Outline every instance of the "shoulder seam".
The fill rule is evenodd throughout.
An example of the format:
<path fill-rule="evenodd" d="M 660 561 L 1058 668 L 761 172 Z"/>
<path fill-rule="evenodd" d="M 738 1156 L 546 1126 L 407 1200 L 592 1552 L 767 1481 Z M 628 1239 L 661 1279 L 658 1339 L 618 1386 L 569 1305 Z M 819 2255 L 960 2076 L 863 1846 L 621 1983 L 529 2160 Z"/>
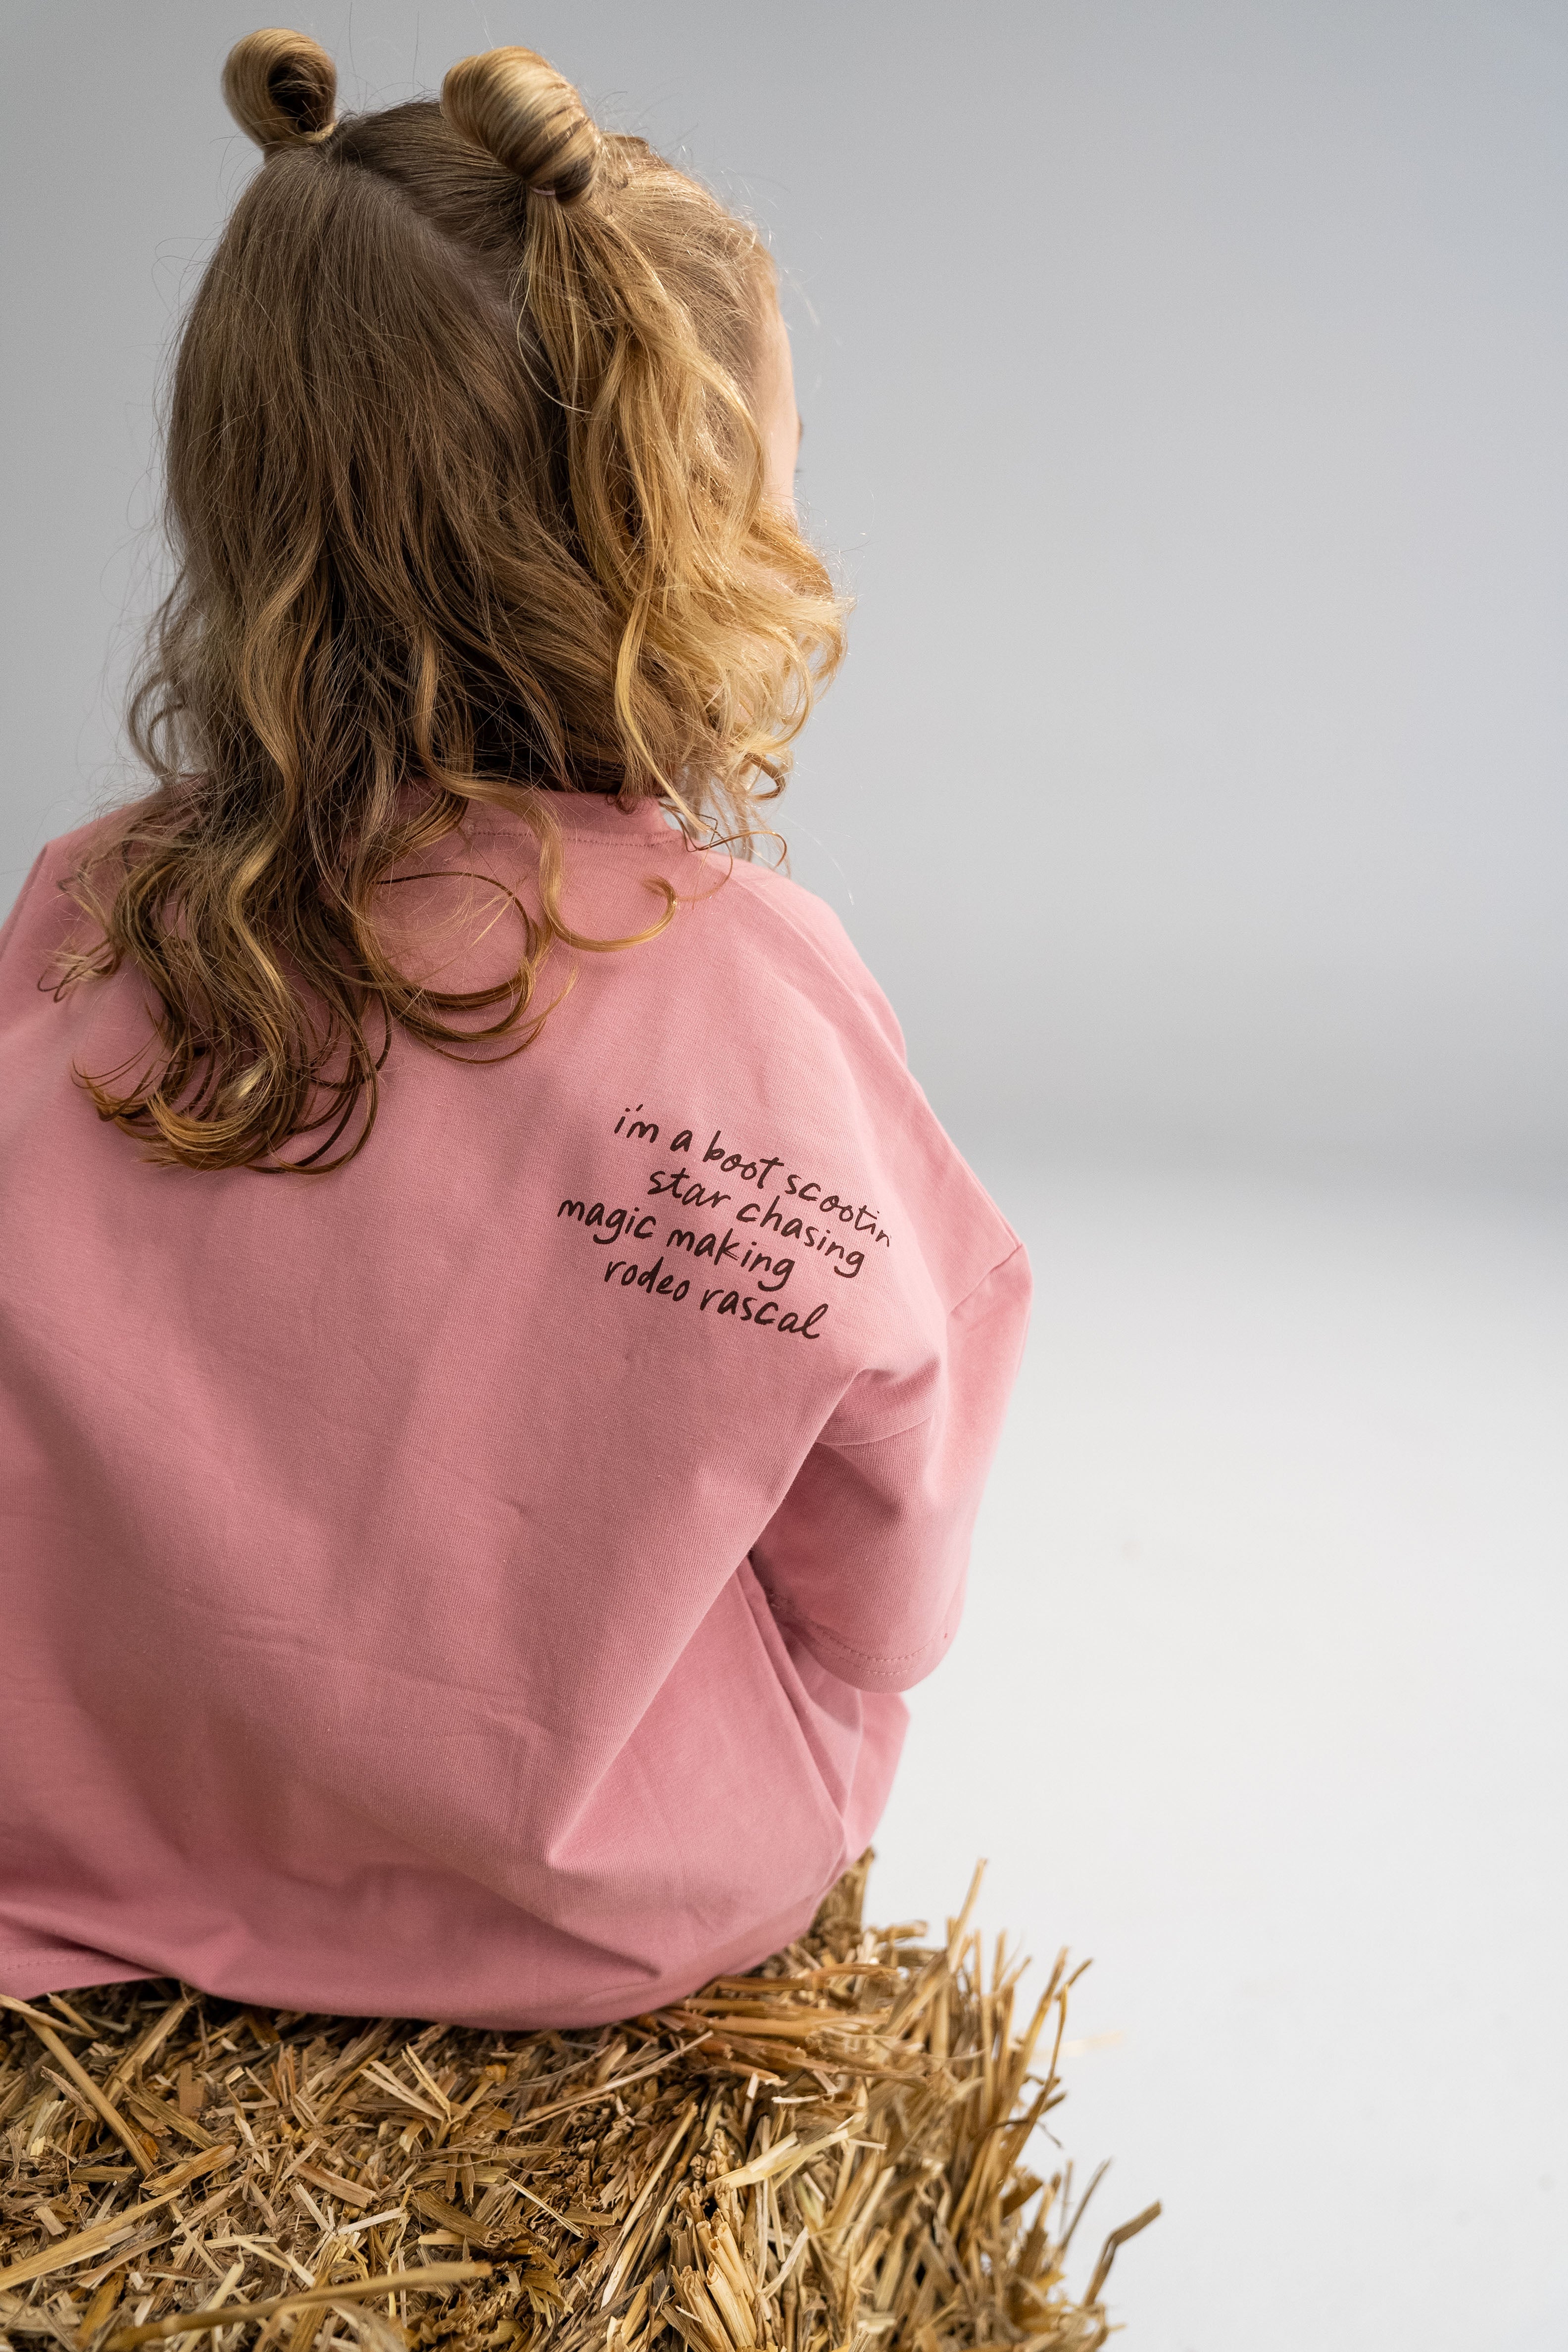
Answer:
<path fill-rule="evenodd" d="M 959 1313 L 965 1305 L 998 1274 L 1025 1254 L 1025 1244 L 1014 1234 L 1014 1245 L 980 1276 L 968 1290 L 947 1309 L 949 1318 Z M 1012 1234 L 1012 1229 L 997 1208 L 994 1213 L 1008 1233 Z"/>
<path fill-rule="evenodd" d="M 830 960 L 806 929 L 794 920 L 784 908 L 773 904 L 762 890 L 753 903 L 761 907 L 810 952 L 815 963 L 826 973 L 841 994 L 858 1005 L 863 1013 L 874 1018 L 861 998 Z M 878 1024 L 878 1032 L 882 1043 L 891 1049 L 891 1041 Z M 754 871 L 737 860 L 735 870 L 738 874 Z M 900 1066 L 907 1069 L 907 1063 L 900 1055 Z M 868 971 L 866 977 L 877 985 Z"/>

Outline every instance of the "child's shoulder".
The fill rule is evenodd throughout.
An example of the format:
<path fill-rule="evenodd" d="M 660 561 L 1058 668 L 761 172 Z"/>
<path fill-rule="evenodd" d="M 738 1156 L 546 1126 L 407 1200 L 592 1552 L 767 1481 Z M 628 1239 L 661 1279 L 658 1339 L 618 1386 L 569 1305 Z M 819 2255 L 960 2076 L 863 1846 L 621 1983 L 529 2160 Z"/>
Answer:
<path fill-rule="evenodd" d="M 848 999 L 902 1061 L 906 1057 L 902 1032 L 889 1003 L 858 953 L 837 913 L 825 901 L 777 868 L 762 864 L 736 862 L 720 900 L 736 890 L 731 905 L 735 917 L 758 932 L 789 962 L 812 992 L 821 992 L 830 1007 L 838 999 Z"/>
<path fill-rule="evenodd" d="M 117 810 L 95 817 L 44 844 L 34 858 L 0 927 L 0 952 L 26 933 L 47 934 L 49 946 L 57 946 L 77 918 L 77 909 L 65 894 L 66 887 L 101 847 L 108 845 L 125 814 Z"/>
<path fill-rule="evenodd" d="M 804 998 L 816 1018 L 785 1020 L 782 1032 L 800 1059 L 796 1096 L 849 1166 L 858 1166 L 873 1197 L 894 1199 L 922 1236 L 921 1248 L 944 1298 L 961 1301 L 987 1273 L 1020 1248 L 1018 1239 L 947 1135 L 910 1068 L 898 1020 L 835 911 L 825 901 L 772 866 L 737 864 L 710 903 L 725 906 L 755 987 L 780 994 L 779 982 L 793 992 L 792 1017 Z"/>

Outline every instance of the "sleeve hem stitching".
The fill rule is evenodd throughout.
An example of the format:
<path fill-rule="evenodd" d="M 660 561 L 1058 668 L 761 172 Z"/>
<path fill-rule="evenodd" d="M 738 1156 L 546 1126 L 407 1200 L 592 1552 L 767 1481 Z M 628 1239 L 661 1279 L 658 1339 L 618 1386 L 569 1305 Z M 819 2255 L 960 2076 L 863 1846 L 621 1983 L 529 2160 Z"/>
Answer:
<path fill-rule="evenodd" d="M 784 1609 L 774 1612 L 806 1632 L 817 1634 L 847 1657 L 873 1665 L 900 1666 L 921 1657 L 943 1641 L 943 1635 L 939 1633 L 924 1643 L 906 1651 L 895 1653 L 872 1652 L 846 1642 L 828 1626 L 800 1612 Z"/>

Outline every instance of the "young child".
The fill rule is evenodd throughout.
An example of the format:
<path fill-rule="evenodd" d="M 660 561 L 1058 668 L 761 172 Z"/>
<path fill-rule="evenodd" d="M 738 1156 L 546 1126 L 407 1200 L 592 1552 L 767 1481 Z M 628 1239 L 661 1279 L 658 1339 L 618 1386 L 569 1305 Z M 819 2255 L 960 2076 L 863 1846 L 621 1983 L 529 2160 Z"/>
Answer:
<path fill-rule="evenodd" d="M 439 100 L 335 121 L 332 64 L 304 35 L 268 31 L 231 54 L 225 95 L 266 157 L 228 221 L 184 329 L 168 424 L 169 521 L 178 566 L 131 711 L 149 796 L 44 850 L 0 939 L 0 1989 L 22 1995 L 162 1973 L 248 2004 L 526 2028 L 639 2013 L 790 1941 L 878 1821 L 899 1756 L 908 1689 L 941 1661 L 958 1624 L 971 1526 L 1023 1341 L 1026 1259 L 909 1076 L 897 1023 L 829 910 L 750 854 L 797 730 L 841 653 L 842 611 L 792 511 L 797 416 L 770 262 L 755 233 L 637 140 L 599 133 L 564 81 L 531 51 L 501 47 L 453 68 Z"/>

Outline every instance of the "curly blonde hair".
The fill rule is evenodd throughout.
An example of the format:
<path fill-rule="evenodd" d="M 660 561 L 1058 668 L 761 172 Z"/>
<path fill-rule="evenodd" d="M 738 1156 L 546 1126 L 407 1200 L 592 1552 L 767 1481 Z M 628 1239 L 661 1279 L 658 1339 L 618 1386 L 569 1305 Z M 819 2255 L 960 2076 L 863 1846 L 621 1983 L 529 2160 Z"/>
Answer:
<path fill-rule="evenodd" d="M 166 433 L 166 522 L 178 572 L 153 623 L 130 707 L 130 737 L 157 785 L 108 829 L 72 887 L 96 929 L 67 960 L 65 985 L 132 966 L 158 1000 L 156 1052 L 138 1076 L 81 1078 L 101 1115 L 147 1139 L 151 1158 L 199 1169 L 333 1167 L 363 1147 L 375 1118 L 378 1073 L 395 1029 L 467 1058 L 519 1051 L 539 1033 L 539 977 L 556 940 L 598 950 L 636 944 L 579 938 L 561 915 L 558 795 L 595 791 L 628 805 L 652 795 L 749 855 L 757 803 L 783 786 L 794 737 L 842 656 L 845 605 L 787 510 L 769 497 L 753 400 L 775 280 L 758 233 L 637 139 L 600 133 L 569 84 L 532 51 L 500 47 L 452 68 L 440 97 L 336 121 L 334 67 L 305 35 L 264 30 L 239 42 L 224 70 L 228 107 L 266 152 L 207 265 L 178 343 Z M 514 810 L 540 841 L 539 888 L 516 968 L 491 989 L 445 993 L 401 969 L 377 925 L 384 885 L 458 827 L 475 802 Z"/>

